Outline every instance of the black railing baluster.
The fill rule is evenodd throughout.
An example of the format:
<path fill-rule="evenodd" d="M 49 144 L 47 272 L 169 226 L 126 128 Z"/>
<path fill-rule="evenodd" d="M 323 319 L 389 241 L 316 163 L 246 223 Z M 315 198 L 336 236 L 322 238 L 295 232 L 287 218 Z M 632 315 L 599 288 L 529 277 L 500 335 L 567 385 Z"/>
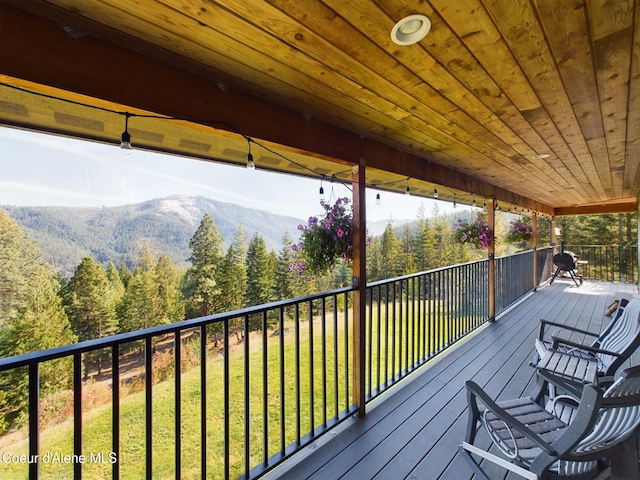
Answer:
<path fill-rule="evenodd" d="M 200 353 L 200 389 L 201 393 L 200 406 L 200 423 L 201 463 L 200 467 L 201 473 L 201 478 L 207 478 L 207 359 L 208 346 L 207 323 L 200 326 L 199 331 Z M 228 349 L 229 343 L 228 338 L 229 334 L 228 321 L 223 322 L 223 358 L 224 370 L 223 374 L 224 392 L 224 403 L 223 407 L 224 413 L 224 463 L 225 479 L 228 479 L 229 463 L 229 384 Z"/>
<path fill-rule="evenodd" d="M 120 367 L 119 356 L 120 344 L 116 342 L 111 348 L 112 374 L 112 451 L 115 461 L 112 462 L 112 480 L 119 480 L 120 476 L 120 447 Z"/>
<path fill-rule="evenodd" d="M 39 383 L 39 370 L 40 364 L 37 360 L 28 364 L 28 372 L 29 424 L 29 459 L 39 458 L 40 454 L 39 435 L 40 418 L 39 411 L 39 391 L 40 387 Z M 40 462 L 29 462 L 29 476 L 30 480 L 39 480 L 39 470 Z"/>
<path fill-rule="evenodd" d="M 268 384 L 269 372 L 268 363 L 269 355 L 267 329 L 268 329 L 267 316 L 267 312 L 262 312 L 262 362 L 263 366 L 262 377 L 262 392 L 263 406 L 262 410 L 263 422 L 263 463 L 264 467 L 268 467 L 269 449 L 269 413 L 268 409 L 270 392 L 269 391 L 269 382 Z M 281 312 L 282 308 L 278 310 Z"/>
<path fill-rule="evenodd" d="M 384 334 L 385 342 L 385 354 L 384 358 L 385 364 L 385 388 L 389 386 L 389 375 L 390 353 L 389 330 L 389 321 L 390 323 L 389 313 L 390 309 L 389 304 L 389 283 L 384 284 L 385 290 L 385 336 Z"/>
<path fill-rule="evenodd" d="M 286 399 L 285 380 L 285 332 L 284 319 L 285 315 L 284 308 L 280 308 L 279 313 L 279 341 L 278 345 L 279 349 L 280 381 L 280 453 L 283 458 L 286 452 L 286 410 L 285 410 L 287 398 Z"/>
<path fill-rule="evenodd" d="M 312 300 L 309 304 L 308 320 L 309 326 L 309 373 L 309 419 L 309 431 L 312 437 L 314 435 L 315 417 L 315 391 L 314 387 L 315 383 L 314 374 L 315 367 L 314 358 L 314 329 L 313 306 Z"/>
<path fill-rule="evenodd" d="M 229 326 L 229 318 L 222 325 L 222 379 L 224 386 L 224 468 L 224 479 L 229 480 L 231 467 L 230 452 L 231 448 L 230 441 L 231 433 L 230 416 L 230 403 L 229 392 L 232 388 L 229 384 L 231 380 L 231 372 L 229 366 L 229 361 L 231 354 L 229 351 L 229 336 L 231 333 Z M 207 402 L 206 387 L 207 361 L 203 359 L 203 368 L 200 373 L 205 377 L 201 382 L 203 391 L 202 402 L 203 407 L 202 418 L 202 432 L 203 436 L 202 467 L 203 478 L 209 478 L 206 476 L 207 466 L 206 450 L 207 416 L 207 410 L 206 406 Z M 206 359 L 207 345 L 207 327 L 203 326 L 199 334 L 203 337 L 204 356 Z M 249 320 L 249 315 L 244 315 L 241 320 L 246 324 Z"/>
<path fill-rule="evenodd" d="M 366 336 L 367 340 L 365 348 L 366 352 L 366 356 L 365 365 L 367 365 L 366 380 L 367 385 L 366 388 L 366 394 L 369 399 L 373 394 L 373 369 L 371 368 L 373 365 L 373 352 L 374 348 L 373 337 L 373 294 L 371 289 L 367 289 L 367 305 L 366 309 L 367 313 Z"/>
<path fill-rule="evenodd" d="M 174 334 L 174 420 L 174 433 L 175 443 L 174 447 L 175 465 L 175 480 L 181 480 L 181 453 L 182 449 L 181 426 L 181 371 L 182 367 L 181 358 L 181 330 L 177 330 Z"/>
<path fill-rule="evenodd" d="M 345 307 L 349 305 L 348 301 L 349 299 L 349 295 L 346 291 L 344 294 L 344 302 L 345 308 L 343 313 L 344 321 L 344 354 L 345 376 L 344 380 L 345 384 L 345 411 L 348 411 L 351 404 L 350 383 L 351 378 L 350 365 L 350 352 L 349 347 L 351 335 L 349 335 L 350 330 L 349 327 L 349 309 Z"/>
<path fill-rule="evenodd" d="M 333 348 L 334 370 L 334 417 L 336 421 L 339 419 L 339 380 L 340 376 L 339 363 L 339 341 L 338 318 L 338 298 L 336 294 L 332 295 L 333 306 L 333 331 L 334 337 Z M 347 309 L 349 305 L 345 304 L 344 308 Z"/>
<path fill-rule="evenodd" d="M 251 376 L 250 365 L 250 342 L 249 329 L 250 319 L 249 315 L 246 315 L 243 323 L 243 337 L 244 369 L 244 384 L 243 386 L 244 394 L 244 474 L 245 478 L 249 478 L 250 462 L 250 422 L 251 416 L 250 393 L 250 380 Z"/>
<path fill-rule="evenodd" d="M 146 415 L 145 428 L 146 462 L 145 473 L 148 480 L 153 479 L 153 440 L 152 391 L 152 344 L 153 336 L 145 337 L 144 349 L 145 367 L 145 411 Z"/>
<path fill-rule="evenodd" d="M 82 354 L 78 352 L 73 355 L 73 360 L 74 410 L 74 452 L 75 458 L 79 458 L 82 454 L 82 438 L 83 434 L 82 421 L 82 369 Z M 78 461 L 73 463 L 74 471 L 74 480 L 80 480 L 82 477 L 82 463 Z"/>
<path fill-rule="evenodd" d="M 322 343 L 321 347 L 322 363 L 322 407 L 323 411 L 322 420 L 323 430 L 327 429 L 327 358 L 326 341 L 327 343 L 326 324 L 326 298 L 321 298 L 321 333 Z"/>
<path fill-rule="evenodd" d="M 295 334 L 295 362 L 296 396 L 295 400 L 296 410 L 296 437 L 295 444 L 300 447 L 301 444 L 301 412 L 300 408 L 301 402 L 301 382 L 300 359 L 300 326 L 299 305 L 296 305 L 294 330 Z M 308 308 L 312 308 L 310 302 L 307 302 Z"/>

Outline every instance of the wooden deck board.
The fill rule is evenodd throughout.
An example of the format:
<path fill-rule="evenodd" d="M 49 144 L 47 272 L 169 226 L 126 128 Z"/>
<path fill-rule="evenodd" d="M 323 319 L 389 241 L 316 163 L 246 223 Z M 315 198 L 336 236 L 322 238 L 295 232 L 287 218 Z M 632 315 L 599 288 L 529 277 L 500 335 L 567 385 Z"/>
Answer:
<path fill-rule="evenodd" d="M 528 394 L 532 390 L 534 371 L 529 365 L 540 317 L 599 332 L 609 321 L 603 314 L 617 292 L 636 293 L 636 286 L 586 281 L 579 289 L 574 284 L 558 279 L 553 285 L 545 286 L 499 318 L 495 323 L 483 326 L 478 331 L 419 370 L 401 384 L 394 387 L 369 405 L 365 419 L 349 419 L 336 435 L 326 434 L 331 440 L 323 439 L 264 477 L 268 479 L 342 479 L 346 480 L 383 479 L 465 480 L 473 478 L 471 471 L 457 453 L 457 448 L 464 436 L 467 420 L 465 381 L 472 379 L 496 398 L 512 398 Z M 496 472 L 498 478 L 504 478 L 504 473 Z M 633 357 L 640 359 L 640 353 Z"/>

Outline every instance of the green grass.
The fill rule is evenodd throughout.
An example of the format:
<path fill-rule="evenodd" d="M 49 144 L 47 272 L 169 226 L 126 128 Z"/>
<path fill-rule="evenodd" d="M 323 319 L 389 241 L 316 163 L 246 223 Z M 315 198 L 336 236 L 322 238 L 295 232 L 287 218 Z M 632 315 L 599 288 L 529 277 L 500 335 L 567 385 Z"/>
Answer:
<path fill-rule="evenodd" d="M 301 323 L 299 332 L 300 344 L 296 350 L 294 326 L 289 322 L 284 337 L 284 359 L 285 385 L 284 394 L 280 390 L 280 337 L 267 337 L 267 361 L 266 365 L 268 417 L 268 457 L 297 440 L 296 404 L 298 394 L 300 401 L 300 436 L 304 435 L 322 422 L 325 405 L 322 396 L 323 364 L 326 376 L 327 418 L 336 416 L 334 397 L 338 397 L 338 410 L 343 410 L 351 400 L 346 398 L 345 379 L 344 313 L 339 313 L 337 330 L 329 320 L 326 325 L 324 358 L 322 349 L 321 324 L 318 320 L 313 323 L 313 356 L 309 349 L 311 335 L 308 322 Z M 230 474 L 234 479 L 245 471 L 245 417 L 249 422 L 249 469 L 264 460 L 263 443 L 263 379 L 265 375 L 262 338 L 251 335 L 249 346 L 249 413 L 247 418 L 244 400 L 244 344 L 236 346 L 234 337 L 230 341 L 234 349 L 230 354 L 229 402 Z M 200 367 L 195 367 L 183 372 L 181 379 L 181 436 L 182 440 L 181 479 L 200 478 L 201 450 L 201 398 Z M 153 478 L 175 478 L 175 419 L 174 376 L 153 386 Z M 207 415 L 206 456 L 208 478 L 224 478 L 224 428 L 223 407 L 224 381 L 222 356 L 212 354 L 207 357 L 206 394 Z M 121 448 L 119 460 L 121 478 L 143 478 L 145 473 L 145 392 L 139 392 L 120 398 Z M 380 361 L 382 376 L 386 367 L 391 377 L 407 366 L 405 360 L 405 338 L 409 340 L 410 348 L 419 343 L 417 333 L 398 321 L 392 322 L 393 313 L 390 308 L 388 330 L 385 325 L 386 311 L 381 310 L 381 331 L 395 332 L 395 338 L 402 336 L 402 344 L 395 340 L 395 350 L 382 341 L 379 359 L 374 348 L 371 369 L 375 372 Z M 102 453 L 107 461 L 111 448 L 111 407 L 110 402 L 85 414 L 83 418 L 83 451 L 86 455 Z M 67 421 L 41 432 L 41 455 L 57 453 L 71 455 L 73 451 L 73 421 Z M 427 324 L 429 344 L 438 348 L 450 340 L 452 331 L 446 322 L 435 315 L 433 320 Z M 73 477 L 73 465 L 68 463 L 41 464 L 41 479 L 64 479 Z M 86 462 L 83 469 L 84 477 L 94 479 L 111 478 L 111 463 Z M 26 478 L 28 465 L 12 463 L 1 465 L 1 477 L 8 480 Z M 27 455 L 28 441 L 24 440 L 0 449 L 12 455 Z M 281 414 L 280 405 L 284 402 L 285 438 L 282 442 L 280 431 Z M 378 307 L 374 307 L 373 338 L 377 338 L 377 321 Z M 313 425 L 311 421 L 311 381 L 314 385 Z M 337 367 L 338 375 L 337 392 L 334 387 L 334 371 Z M 442 306 L 432 304 L 431 312 L 442 311 Z M 333 352 L 335 335 L 338 339 L 337 357 Z M 296 372 L 299 372 L 299 392 L 296 392 Z M 381 381 L 374 372 L 373 382 Z M 352 376 L 352 359 L 348 358 Z M 424 353 L 419 346 L 416 354 Z M 420 335 L 426 334 L 421 326 Z M 349 358 L 353 347 L 349 345 Z M 313 372 L 309 369 L 313 360 Z M 400 310 L 396 307 L 396 317 Z"/>

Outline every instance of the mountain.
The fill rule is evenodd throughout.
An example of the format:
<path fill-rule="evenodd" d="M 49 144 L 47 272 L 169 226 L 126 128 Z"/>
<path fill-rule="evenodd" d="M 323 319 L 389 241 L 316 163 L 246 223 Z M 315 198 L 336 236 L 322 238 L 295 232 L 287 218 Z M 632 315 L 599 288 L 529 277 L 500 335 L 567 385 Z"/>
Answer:
<path fill-rule="evenodd" d="M 140 248 L 147 243 L 156 257 L 165 252 L 179 267 L 186 268 L 189 264 L 187 260 L 191 253 L 188 244 L 205 214 L 210 214 L 224 239 L 225 250 L 242 223 L 247 243 L 257 232 L 264 238 L 268 249 L 280 250 L 284 233 L 288 232 L 295 241 L 298 237 L 297 226 L 304 221 L 292 217 L 282 216 L 259 210 L 247 208 L 202 197 L 171 196 L 141 203 L 115 207 L 30 207 L 0 206 L 33 238 L 37 240 L 46 260 L 61 274 L 66 277 L 71 276 L 84 256 L 90 256 L 106 266 L 111 261 L 117 266 L 123 261 L 130 269 L 137 260 Z"/>

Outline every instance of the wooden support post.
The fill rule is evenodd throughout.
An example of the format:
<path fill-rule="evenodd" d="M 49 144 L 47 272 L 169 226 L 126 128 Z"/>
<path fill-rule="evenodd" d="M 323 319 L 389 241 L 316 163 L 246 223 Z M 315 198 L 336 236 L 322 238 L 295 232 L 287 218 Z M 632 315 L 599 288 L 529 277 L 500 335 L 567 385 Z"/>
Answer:
<path fill-rule="evenodd" d="M 365 333 L 366 303 L 366 218 L 365 181 L 365 163 L 363 157 L 359 167 L 354 167 L 352 174 L 353 200 L 353 222 L 354 226 L 353 239 L 353 283 L 357 288 L 353 293 L 353 403 L 358 407 L 360 418 L 365 416 L 365 403 L 366 337 Z"/>
<path fill-rule="evenodd" d="M 488 255 L 488 264 L 489 272 L 488 270 L 489 294 L 489 321 L 495 321 L 496 309 L 496 289 L 495 266 L 495 209 L 496 199 L 490 199 L 487 203 L 488 225 L 491 241 L 489 244 Z"/>
<path fill-rule="evenodd" d="M 555 215 L 551 217 L 551 226 L 550 231 L 551 239 L 550 237 L 551 246 L 554 247 L 554 253 L 556 253 L 555 251 L 555 247 L 557 243 L 557 237 L 556 232 L 557 228 L 556 217 Z"/>
<path fill-rule="evenodd" d="M 537 213 L 534 212 L 532 215 L 532 238 L 533 260 L 533 290 L 536 291 L 539 284 L 538 271 L 537 243 L 538 233 Z"/>

